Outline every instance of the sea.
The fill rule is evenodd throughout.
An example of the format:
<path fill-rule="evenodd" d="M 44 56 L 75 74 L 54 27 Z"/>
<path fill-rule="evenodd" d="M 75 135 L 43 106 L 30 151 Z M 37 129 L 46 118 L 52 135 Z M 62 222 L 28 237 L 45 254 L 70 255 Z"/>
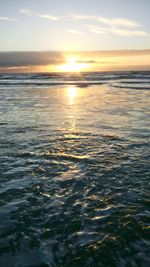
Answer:
<path fill-rule="evenodd" d="M 150 71 L 141 72 L 97 72 L 75 73 L 32 73 L 24 74 L 0 73 L 0 79 L 0 267 L 146 267 L 150 266 L 150 134 Z"/>

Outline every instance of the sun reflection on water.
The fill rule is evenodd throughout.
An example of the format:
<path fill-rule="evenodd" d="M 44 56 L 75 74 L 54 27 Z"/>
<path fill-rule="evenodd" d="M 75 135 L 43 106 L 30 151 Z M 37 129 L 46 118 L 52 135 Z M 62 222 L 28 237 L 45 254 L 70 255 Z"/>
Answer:
<path fill-rule="evenodd" d="M 78 107 L 77 101 L 78 103 L 77 98 L 79 95 L 78 88 L 75 86 L 70 86 L 65 89 L 65 91 L 66 99 L 68 104 L 66 105 L 68 106 L 67 111 L 68 114 L 67 114 L 69 125 L 68 124 L 69 128 L 69 132 L 72 133 L 76 128 L 76 122 L 78 110 L 77 105 Z"/>
<path fill-rule="evenodd" d="M 71 86 L 66 89 L 67 90 L 67 94 L 70 104 L 73 104 L 78 92 L 76 91 L 78 91 L 77 87 L 73 86 Z"/>

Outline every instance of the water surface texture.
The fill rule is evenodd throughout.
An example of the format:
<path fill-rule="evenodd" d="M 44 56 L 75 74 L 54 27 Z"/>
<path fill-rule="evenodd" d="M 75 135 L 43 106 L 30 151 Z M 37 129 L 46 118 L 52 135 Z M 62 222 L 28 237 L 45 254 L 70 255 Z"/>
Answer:
<path fill-rule="evenodd" d="M 61 74 L 0 74 L 0 196 L 0 266 L 5 267 L 121 267 L 150 267 L 149 250 L 150 245 L 149 232 L 150 227 L 149 220 L 149 202 L 149 180 L 150 122 L 149 118 L 150 110 L 150 72 L 124 72 L 120 73 L 85 73 L 81 75 Z"/>

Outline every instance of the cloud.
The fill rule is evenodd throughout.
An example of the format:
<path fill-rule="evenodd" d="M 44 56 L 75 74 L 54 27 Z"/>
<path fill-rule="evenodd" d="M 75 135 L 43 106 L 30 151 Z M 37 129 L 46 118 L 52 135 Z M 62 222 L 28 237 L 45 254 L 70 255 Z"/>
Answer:
<path fill-rule="evenodd" d="M 92 59 L 89 60 L 78 60 L 75 62 L 80 63 L 91 64 L 95 64 L 100 62 Z"/>
<path fill-rule="evenodd" d="M 92 19 L 96 20 L 98 18 L 95 16 L 90 15 L 76 14 L 70 14 L 69 17 L 70 15 L 71 19 L 76 20 L 87 20 L 91 19 L 94 20 Z"/>
<path fill-rule="evenodd" d="M 0 67 L 11 67 L 16 66 L 14 67 L 29 66 L 46 65 L 51 64 L 60 64 L 64 62 L 64 58 L 60 52 L 0 52 Z"/>
<path fill-rule="evenodd" d="M 26 16 L 33 16 L 34 14 L 31 10 L 27 9 L 20 9 L 20 13 L 21 13 Z"/>
<path fill-rule="evenodd" d="M 136 30 L 141 26 L 137 21 L 131 20 L 124 18 L 112 18 L 97 16 L 92 15 L 74 14 L 70 14 L 70 17 L 74 20 L 92 20 L 106 25 L 106 27 L 101 27 L 100 24 L 93 25 L 89 24 L 90 25 L 85 25 L 89 30 L 91 32 L 97 34 L 101 34 L 112 33 L 117 35 L 126 36 L 137 36 L 146 37 L 150 36 L 150 35 L 148 32 L 140 30 Z"/>
<path fill-rule="evenodd" d="M 92 15 L 76 14 L 70 14 L 70 17 L 74 20 L 94 20 L 110 26 L 116 26 L 133 27 L 138 27 L 141 25 L 138 22 L 124 18 L 114 18 L 114 19 L 106 17 L 96 16 Z"/>
<path fill-rule="evenodd" d="M 16 66 L 14 67 L 27 66 L 47 65 L 52 64 L 61 64 L 65 62 L 66 58 L 64 53 L 62 52 L 0 52 L 0 67 L 9 67 Z M 72 52 L 72 55 L 75 56 L 79 57 L 78 63 L 94 63 L 99 62 L 98 58 L 101 58 L 106 57 L 104 58 L 123 56 L 150 56 L 150 49 L 145 50 L 108 50 L 100 51 Z"/>
<path fill-rule="evenodd" d="M 0 72 L 5 72 L 9 71 L 14 72 L 25 72 L 38 71 L 45 68 L 56 65 L 64 64 L 66 62 L 66 58 L 67 54 L 63 52 L 0 52 Z M 146 69 L 150 68 L 150 65 L 146 66 L 145 58 L 146 59 L 150 57 L 150 49 L 145 50 L 116 50 L 92 51 L 70 52 L 70 55 L 74 56 L 78 58 L 77 63 L 82 63 L 91 64 L 91 67 L 99 68 L 102 64 L 103 66 L 107 65 L 109 69 L 114 69 L 115 65 L 119 70 L 121 62 L 119 57 L 123 57 L 126 59 L 127 57 L 132 58 L 132 62 L 134 62 L 134 57 L 138 62 L 142 62 L 139 57 L 143 57 L 143 62 L 139 69 Z M 136 65 L 132 68 L 136 70 Z M 129 68 L 125 66 L 126 70 Z"/>
<path fill-rule="evenodd" d="M 80 31 L 69 29 L 68 28 L 67 33 L 71 34 L 80 35 L 84 35 L 86 34 Z"/>
<path fill-rule="evenodd" d="M 0 17 L 0 20 L 5 21 L 18 21 L 18 19 L 9 17 Z"/>
<path fill-rule="evenodd" d="M 9 71 L 14 71 L 18 70 L 18 66 L 5 67 L 1 67 L 0 65 L 0 71 L 4 71 L 2 70 Z M 30 66 L 19 66 L 19 70 L 23 70 L 21 69 L 26 70 L 27 70 L 31 68 Z"/>
<path fill-rule="evenodd" d="M 139 37 L 141 36 L 146 37 L 150 36 L 150 34 L 144 31 L 134 31 L 116 28 L 112 29 L 111 28 L 111 32 L 118 35 L 125 36 L 139 36 Z"/>
<path fill-rule="evenodd" d="M 108 27 L 103 28 L 96 25 L 85 25 L 89 30 L 91 32 L 95 34 L 102 34 L 111 33 L 116 35 L 132 37 L 133 36 L 146 37 L 150 36 L 150 34 L 148 32 L 142 31 L 125 29 L 117 28 L 112 28 Z"/>
<path fill-rule="evenodd" d="M 59 20 L 59 17 L 48 14 L 39 14 L 28 9 L 20 9 L 20 13 L 22 13 L 24 15 L 29 17 L 30 16 L 36 16 L 46 20 L 56 21 Z"/>
<path fill-rule="evenodd" d="M 93 65 L 98 64 L 107 64 L 105 63 L 110 64 L 108 63 L 113 64 L 115 64 L 115 62 L 102 61 L 91 59 L 89 60 L 77 60 L 76 63 L 83 64 L 92 64 L 90 65 L 95 64 Z"/>
<path fill-rule="evenodd" d="M 88 56 L 96 58 L 97 58 L 101 57 L 99 58 L 105 57 L 105 58 L 125 56 L 125 57 L 136 56 L 134 57 L 143 56 L 150 56 L 150 49 L 144 49 L 142 50 L 109 50 L 93 51 L 85 52 Z M 83 54 L 84 56 L 84 53 Z"/>
<path fill-rule="evenodd" d="M 138 22 L 130 20 L 123 18 L 118 18 L 112 19 L 105 17 L 99 17 L 96 19 L 100 22 L 110 26 L 110 27 L 115 25 L 116 26 L 122 26 L 131 28 L 134 27 L 132 28 L 136 27 L 138 27 L 141 25 Z"/>
<path fill-rule="evenodd" d="M 38 14 L 37 16 L 43 19 L 55 21 L 59 20 L 59 17 L 53 16 L 54 15 L 42 14 Z"/>
<path fill-rule="evenodd" d="M 146 37 L 150 36 L 150 35 L 148 32 L 141 30 L 137 30 L 141 25 L 136 21 L 127 19 L 125 18 L 112 18 L 97 16 L 92 15 L 76 14 L 70 14 L 71 19 L 76 20 L 92 20 L 96 22 L 98 22 L 94 25 L 91 24 L 85 25 L 89 30 L 91 32 L 95 34 L 103 34 L 110 33 L 122 36 L 133 36 Z M 99 24 L 103 24 L 106 26 L 104 27 L 103 27 Z"/>
<path fill-rule="evenodd" d="M 106 34 L 106 33 L 108 30 L 109 29 L 101 27 L 94 25 L 85 25 L 89 30 L 91 32 L 97 34 Z"/>
<path fill-rule="evenodd" d="M 97 22 L 99 24 L 93 25 L 89 24 L 84 26 L 86 26 L 87 27 L 89 31 L 95 34 L 102 34 L 111 33 L 116 35 L 132 37 L 133 36 L 146 37 L 150 36 L 148 32 L 140 30 L 136 30 L 141 26 L 138 22 L 124 18 L 111 18 L 92 15 L 78 14 L 70 14 L 69 17 L 73 20 L 92 20 Z M 30 10 L 31 9 L 20 9 L 20 11 L 23 15 L 28 16 L 35 16 L 40 18 L 43 19 L 51 21 L 57 21 L 61 19 L 60 17 L 49 14 L 39 14 Z M 86 35 L 82 32 L 77 30 L 69 29 L 66 31 L 70 34 L 82 35 Z M 16 19 L 5 17 L 0 17 L 0 20 L 11 20 L 16 21 Z M 104 24 L 106 26 L 104 27 L 100 26 L 100 24 Z"/>

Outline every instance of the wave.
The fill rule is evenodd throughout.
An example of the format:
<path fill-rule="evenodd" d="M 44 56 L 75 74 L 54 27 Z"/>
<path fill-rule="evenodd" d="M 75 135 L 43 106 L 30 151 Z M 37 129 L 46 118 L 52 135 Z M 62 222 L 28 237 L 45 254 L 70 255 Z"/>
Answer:
<path fill-rule="evenodd" d="M 150 90 L 150 86 L 139 86 L 133 85 L 135 86 L 127 85 L 129 86 L 125 85 L 120 85 L 122 84 L 116 85 L 113 84 L 110 86 L 114 88 L 127 89 L 142 90 Z"/>
<path fill-rule="evenodd" d="M 146 72 L 100 72 L 76 73 L 45 73 L 13 74 L 0 74 L 0 85 L 6 87 L 10 87 L 16 86 L 14 87 L 23 86 L 33 87 L 58 86 L 68 86 L 66 85 L 72 86 L 87 87 L 91 85 L 101 85 L 105 84 L 110 85 L 117 88 L 139 89 L 150 90 L 150 72 L 148 71 Z"/>

